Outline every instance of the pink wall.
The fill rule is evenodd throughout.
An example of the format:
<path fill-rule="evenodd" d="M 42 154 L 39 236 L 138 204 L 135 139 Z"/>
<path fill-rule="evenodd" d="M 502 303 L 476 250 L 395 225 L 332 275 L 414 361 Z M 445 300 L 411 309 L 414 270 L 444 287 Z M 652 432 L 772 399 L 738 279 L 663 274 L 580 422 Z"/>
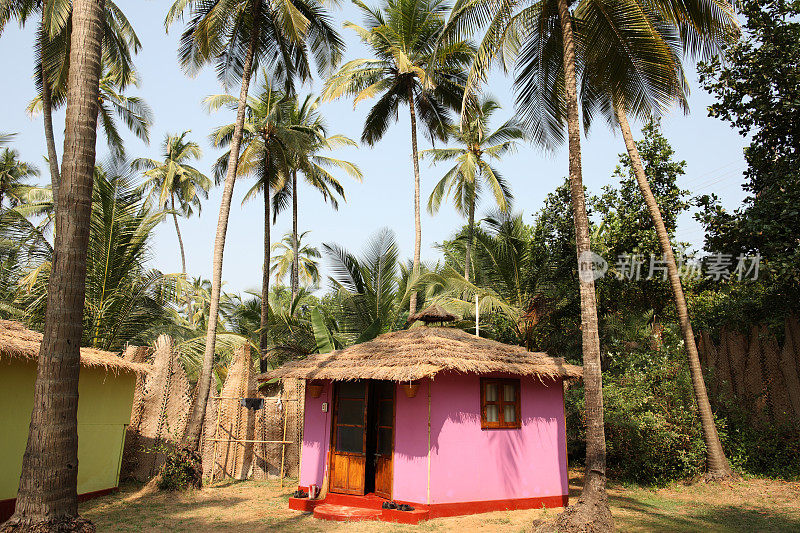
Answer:
<path fill-rule="evenodd" d="M 442 503 L 554 496 L 568 494 L 568 484 L 562 387 L 559 381 L 546 386 L 534 378 L 521 378 L 521 429 L 495 430 L 482 430 L 480 422 L 480 404 L 479 375 L 448 374 L 436 376 L 432 386 L 431 447 L 431 503 Z M 518 377 L 491 374 L 496 377 Z"/>
<path fill-rule="evenodd" d="M 319 398 L 312 398 L 308 392 L 308 387 L 306 387 L 303 440 L 302 446 L 299 485 L 306 487 L 312 484 L 322 485 L 330 439 L 330 433 L 332 409 L 331 398 L 331 383 L 326 381 L 322 393 Z M 328 405 L 327 412 L 322 412 L 322 405 L 326 401 Z"/>
<path fill-rule="evenodd" d="M 559 496 L 568 493 L 568 485 L 562 388 L 560 381 L 546 386 L 532 378 L 521 378 L 521 410 L 522 428 L 517 430 L 482 430 L 480 426 L 480 404 L 479 375 L 440 374 L 432 381 L 422 380 L 416 396 L 408 399 L 399 387 L 396 393 L 396 424 L 393 471 L 393 496 L 396 500 L 427 504 L 428 416 L 428 386 L 431 394 L 431 442 L 430 503 L 443 503 Z M 306 398 L 303 446 L 301 461 L 300 486 L 322 483 L 330 438 L 331 410 L 331 387 L 328 381 L 320 398 Z M 328 413 L 322 413 L 322 402 L 329 402 Z M 517 377 L 492 374 L 497 377 Z"/>
<path fill-rule="evenodd" d="M 428 395 L 429 380 L 422 380 L 415 398 L 408 398 L 400 387 L 396 392 L 396 422 L 393 467 L 393 499 L 418 503 L 426 503 L 427 493 L 427 473 L 428 435 L 427 431 Z"/>

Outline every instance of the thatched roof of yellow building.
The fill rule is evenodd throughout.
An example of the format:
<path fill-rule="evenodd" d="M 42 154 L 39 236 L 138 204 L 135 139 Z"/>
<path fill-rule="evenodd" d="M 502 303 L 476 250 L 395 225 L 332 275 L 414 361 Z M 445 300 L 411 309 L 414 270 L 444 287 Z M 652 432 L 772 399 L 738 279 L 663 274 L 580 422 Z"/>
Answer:
<path fill-rule="evenodd" d="M 22 324 L 16 321 L 0 320 L 0 360 L 7 358 L 23 359 L 37 361 L 40 347 L 43 336 L 39 333 L 28 329 Z M 83 366 L 99 368 L 114 372 L 133 372 L 139 374 L 148 373 L 151 365 L 127 361 L 114 353 L 96 349 L 95 348 L 80 348 L 80 361 Z"/>
<path fill-rule="evenodd" d="M 280 378 L 347 380 L 368 379 L 408 381 L 435 376 L 438 372 L 449 371 L 483 374 L 493 372 L 503 372 L 518 375 L 538 377 L 542 379 L 576 379 L 582 376 L 582 367 L 565 363 L 562 358 L 551 357 L 544 353 L 530 352 L 522 348 L 479 337 L 455 328 L 433 327 L 422 327 L 382 334 L 373 340 L 329 353 L 310 355 L 304 359 L 287 363 L 277 369 L 260 375 L 259 381 Z"/>

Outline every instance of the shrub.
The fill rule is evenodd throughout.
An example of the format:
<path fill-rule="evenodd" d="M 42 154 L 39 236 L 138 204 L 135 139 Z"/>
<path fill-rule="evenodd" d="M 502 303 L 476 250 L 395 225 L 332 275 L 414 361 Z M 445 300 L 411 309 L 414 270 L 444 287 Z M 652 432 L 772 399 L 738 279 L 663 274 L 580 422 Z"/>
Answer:
<path fill-rule="evenodd" d="M 687 373 L 674 363 L 669 363 L 660 368 L 654 367 L 644 371 L 633 371 L 621 376 L 604 375 L 604 402 L 608 473 L 611 478 L 643 484 L 663 484 L 676 479 L 690 477 L 700 472 L 704 463 L 704 446 Z M 585 425 L 583 421 L 583 388 L 576 388 L 567 393 L 569 454 L 576 459 L 582 458 L 585 452 Z"/>
<path fill-rule="evenodd" d="M 160 491 L 170 491 L 185 490 L 191 488 L 200 488 L 202 485 L 202 474 L 201 459 L 199 454 L 187 448 L 180 449 L 171 449 L 166 455 L 165 461 L 158 476 L 157 485 Z"/>

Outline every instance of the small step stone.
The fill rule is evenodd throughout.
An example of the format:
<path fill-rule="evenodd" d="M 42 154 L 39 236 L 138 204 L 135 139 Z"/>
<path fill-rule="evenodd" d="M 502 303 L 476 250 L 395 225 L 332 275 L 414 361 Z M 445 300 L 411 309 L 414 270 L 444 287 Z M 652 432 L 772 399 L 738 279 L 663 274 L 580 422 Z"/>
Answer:
<path fill-rule="evenodd" d="M 380 520 L 382 513 L 381 509 L 368 509 L 364 508 L 330 504 L 323 504 L 315 507 L 313 513 L 314 517 L 322 519 L 338 521 L 353 521 L 376 520 Z"/>

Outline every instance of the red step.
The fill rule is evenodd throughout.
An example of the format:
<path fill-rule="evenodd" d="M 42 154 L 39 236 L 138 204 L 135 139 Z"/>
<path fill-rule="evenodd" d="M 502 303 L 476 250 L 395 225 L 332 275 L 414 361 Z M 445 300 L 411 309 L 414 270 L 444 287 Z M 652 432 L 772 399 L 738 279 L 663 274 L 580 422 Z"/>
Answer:
<path fill-rule="evenodd" d="M 314 507 L 313 513 L 314 517 L 327 520 L 343 521 L 381 520 L 382 509 L 372 509 L 360 507 L 355 507 L 326 503 Z"/>

